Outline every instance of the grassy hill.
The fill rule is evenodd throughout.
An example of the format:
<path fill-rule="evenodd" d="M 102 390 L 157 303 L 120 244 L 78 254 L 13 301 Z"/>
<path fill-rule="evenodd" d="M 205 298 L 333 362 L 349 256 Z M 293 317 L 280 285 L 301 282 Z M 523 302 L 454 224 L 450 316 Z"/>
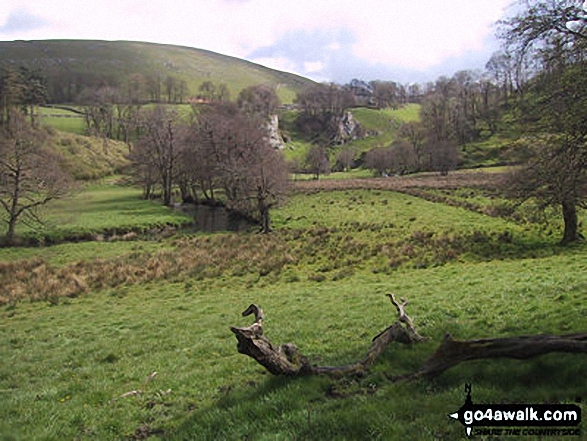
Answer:
<path fill-rule="evenodd" d="M 360 125 L 371 134 L 365 138 L 354 140 L 344 145 L 331 147 L 330 151 L 332 161 L 341 149 L 351 148 L 355 150 L 358 155 L 376 147 L 387 146 L 396 138 L 398 130 L 402 123 L 419 120 L 420 104 L 408 104 L 397 109 L 386 108 L 382 109 L 377 109 L 362 107 L 353 108 L 350 110 L 353 116 Z M 282 131 L 288 138 L 284 152 L 287 159 L 303 162 L 308 150 L 312 145 L 309 141 L 305 140 L 302 134 L 298 131 L 295 120 L 298 110 L 285 110 L 280 115 L 280 127 Z"/>
<path fill-rule="evenodd" d="M 95 78 L 100 76 L 124 82 L 133 74 L 139 74 L 145 77 L 159 75 L 163 80 L 169 75 L 187 82 L 191 94 L 195 95 L 203 82 L 210 81 L 216 84 L 225 83 L 228 87 L 233 98 L 244 88 L 252 85 L 267 84 L 276 86 L 283 102 L 291 102 L 295 96 L 296 91 L 311 81 L 300 76 L 271 69 L 240 59 L 204 50 L 186 47 L 140 42 L 114 41 L 65 40 L 44 40 L 40 41 L 26 41 L 0 42 L 0 65 L 17 67 L 24 65 L 30 68 L 41 68 L 49 79 L 49 88 L 55 87 L 55 83 L 65 77 L 71 79 L 72 84 L 79 78 Z"/>

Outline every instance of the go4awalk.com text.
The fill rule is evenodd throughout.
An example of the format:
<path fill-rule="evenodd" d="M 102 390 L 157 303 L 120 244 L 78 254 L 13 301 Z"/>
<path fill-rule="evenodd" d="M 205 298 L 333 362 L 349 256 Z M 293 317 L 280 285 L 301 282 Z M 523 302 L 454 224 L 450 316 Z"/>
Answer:
<path fill-rule="evenodd" d="M 450 418 L 458 420 L 464 427 L 468 436 L 477 435 L 503 436 L 512 435 L 518 436 L 522 435 L 535 436 L 580 436 L 581 408 L 575 404 L 474 404 L 471 397 L 471 386 L 467 385 L 465 389 L 467 393 L 465 404 L 456 412 L 449 414 Z"/>

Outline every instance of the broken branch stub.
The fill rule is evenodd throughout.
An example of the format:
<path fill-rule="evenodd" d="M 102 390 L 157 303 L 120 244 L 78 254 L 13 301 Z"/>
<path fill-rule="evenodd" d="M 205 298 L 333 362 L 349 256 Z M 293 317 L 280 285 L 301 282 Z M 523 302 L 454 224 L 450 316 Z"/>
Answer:
<path fill-rule="evenodd" d="M 262 309 L 252 303 L 241 315 L 246 316 L 255 313 L 255 322 L 251 325 L 247 327 L 229 327 L 235 335 L 238 341 L 237 347 L 238 352 L 249 356 L 253 358 L 270 372 L 275 375 L 295 376 L 296 375 L 307 374 L 311 367 L 309 361 L 300 353 L 296 346 L 292 343 L 285 344 L 278 347 L 272 344 L 270 340 L 263 335 L 263 321 L 264 315 Z"/>

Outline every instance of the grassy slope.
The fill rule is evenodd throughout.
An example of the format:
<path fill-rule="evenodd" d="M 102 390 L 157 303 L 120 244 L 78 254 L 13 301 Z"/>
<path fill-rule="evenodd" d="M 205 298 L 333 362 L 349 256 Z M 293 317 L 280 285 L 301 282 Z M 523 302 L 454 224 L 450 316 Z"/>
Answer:
<path fill-rule="evenodd" d="M 91 291 L 85 296 L 49 303 L 21 303 L 0 308 L 0 384 L 0 433 L 20 439 L 114 439 L 148 433 L 174 439 L 238 439 L 248 437 L 254 439 L 464 439 L 463 427 L 445 417 L 464 403 L 463 383 L 472 382 L 475 402 L 568 402 L 587 394 L 586 384 L 580 373 L 587 369 L 585 357 L 552 355 L 527 362 L 497 360 L 465 364 L 432 381 L 392 384 L 384 376 L 414 369 L 431 353 L 446 331 L 458 338 L 586 331 L 587 249 L 562 249 L 538 235 L 533 225 L 522 225 L 386 191 L 353 190 L 299 195 L 274 215 L 278 232 L 270 238 L 241 235 L 199 236 L 166 243 L 166 252 L 139 244 L 62 244 L 58 258 L 42 250 L 48 265 L 67 266 L 79 259 L 88 261 L 99 257 L 117 262 L 116 252 L 129 253 L 120 262 L 119 271 L 144 251 L 153 256 L 145 270 L 156 264 L 157 252 L 167 259 L 184 252 L 194 259 L 200 249 L 210 253 L 205 268 L 221 268 L 223 264 L 208 250 L 223 249 L 252 253 L 239 273 L 227 262 L 225 271 L 208 278 L 196 269 L 153 278 L 153 283 L 128 283 Z M 227 326 L 250 323 L 239 315 L 252 301 L 262 305 L 267 315 L 265 332 L 276 343 L 294 341 L 306 355 L 323 364 L 345 364 L 362 356 L 371 338 L 393 320 L 393 312 L 384 294 L 391 291 L 412 301 L 408 311 L 429 341 L 413 348 L 393 347 L 367 377 L 351 380 L 271 378 L 253 361 L 239 354 Z M 506 230 L 513 232 L 513 244 L 485 243 L 440 266 L 415 264 L 430 251 L 418 251 L 424 232 L 455 235 L 486 231 L 490 235 Z M 382 270 L 391 250 L 376 247 L 402 239 L 416 250 L 416 257 L 397 269 Z M 256 259 L 269 259 L 272 255 L 288 257 L 285 264 L 258 273 Z M 144 394 L 122 397 L 124 393 L 143 388 Z M 158 375 L 145 385 L 145 377 L 156 370 Z"/>
<path fill-rule="evenodd" d="M 111 140 L 104 140 L 59 130 L 50 130 L 52 136 L 49 142 L 52 147 L 59 152 L 63 159 L 63 165 L 68 169 L 75 179 L 87 180 L 103 178 L 120 172 L 128 163 L 126 156 L 129 152 L 129 147 L 123 142 Z"/>
<path fill-rule="evenodd" d="M 409 104 L 398 109 L 382 109 L 356 108 L 351 110 L 352 114 L 363 127 L 374 134 L 364 139 L 352 141 L 344 146 L 338 146 L 332 149 L 331 158 L 335 157 L 337 152 L 343 148 L 354 148 L 358 154 L 379 146 L 386 146 L 394 140 L 399 126 L 404 122 L 415 121 L 419 120 L 419 104 Z M 287 159 L 292 160 L 302 161 L 311 145 L 309 142 L 305 142 L 296 130 L 295 123 L 296 111 L 287 110 L 280 115 L 280 126 L 292 140 L 286 144 L 284 152 Z"/>
<path fill-rule="evenodd" d="M 168 75 L 187 81 L 191 93 L 195 95 L 201 83 L 211 81 L 217 84 L 226 83 L 234 99 L 244 87 L 260 84 L 269 84 L 277 86 L 279 94 L 283 102 L 292 102 L 296 92 L 311 80 L 291 74 L 274 70 L 243 60 L 199 49 L 177 46 L 138 42 L 73 40 L 42 40 L 32 41 L 0 42 L 0 63 L 7 62 L 17 66 L 22 64 L 43 69 L 48 77 L 65 72 L 80 74 L 106 75 L 122 80 L 134 73 L 139 73 L 145 76 L 159 74 L 164 78 Z"/>

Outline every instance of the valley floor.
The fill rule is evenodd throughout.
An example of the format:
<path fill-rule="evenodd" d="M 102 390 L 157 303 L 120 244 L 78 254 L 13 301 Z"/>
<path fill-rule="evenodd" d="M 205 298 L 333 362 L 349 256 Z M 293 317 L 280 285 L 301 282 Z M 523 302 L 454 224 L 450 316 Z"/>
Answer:
<path fill-rule="evenodd" d="M 334 192 L 312 183 L 273 214 L 275 232 L 266 236 L 253 233 L 181 234 L 170 237 L 137 237 L 127 240 L 62 244 L 48 248 L 0 249 L 0 439 L 317 439 L 466 439 L 462 426 L 446 416 L 464 404 L 464 383 L 472 383 L 474 402 L 497 403 L 572 403 L 587 396 L 587 361 L 582 354 L 552 354 L 527 361 L 495 360 L 462 364 L 433 380 L 393 383 L 388 377 L 417 369 L 448 332 L 459 339 L 550 333 L 587 332 L 587 247 L 558 247 L 556 225 L 542 226 L 521 218 L 498 217 L 492 208 L 503 202 L 483 189 L 450 185 L 426 189 L 419 197 L 382 188 L 343 188 Z M 364 354 L 373 337 L 396 319 L 386 294 L 394 293 L 411 301 L 408 310 L 419 332 L 430 339 L 419 345 L 391 347 L 364 378 L 274 378 L 253 360 L 238 353 L 230 327 L 251 324 L 239 314 L 251 303 L 259 304 L 266 312 L 265 331 L 274 343 L 294 342 L 307 357 L 325 366 L 354 362 Z M 109 189 L 123 200 L 130 190 Z"/>

